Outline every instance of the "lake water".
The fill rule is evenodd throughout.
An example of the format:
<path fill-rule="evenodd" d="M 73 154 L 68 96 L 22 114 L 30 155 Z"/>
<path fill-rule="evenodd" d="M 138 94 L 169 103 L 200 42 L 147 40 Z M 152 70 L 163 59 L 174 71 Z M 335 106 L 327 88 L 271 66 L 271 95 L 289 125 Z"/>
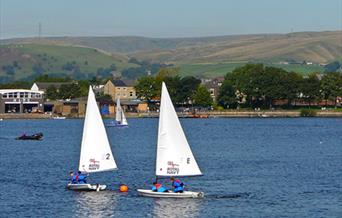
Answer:
<path fill-rule="evenodd" d="M 0 184 L 0 217 L 133 217 L 295 217 L 342 217 L 342 119 L 306 118 L 279 119 L 225 118 L 220 119 L 180 119 L 195 156 L 204 176 L 182 179 L 190 189 L 204 191 L 206 196 L 202 199 L 157 199 L 140 197 L 134 189 L 141 188 L 149 188 L 154 176 L 154 168 L 158 119 L 129 119 L 130 128 L 108 128 L 107 131 L 119 170 L 112 172 L 105 172 L 91 175 L 91 181 L 109 185 L 108 191 L 98 192 L 73 192 L 65 189 L 68 172 L 78 168 L 79 153 L 83 124 L 83 120 L 7 120 L 0 122 Z M 43 132 L 45 137 L 43 141 L 18 141 L 13 139 L 25 132 L 28 133 Z M 117 191 L 120 183 L 126 183 L 129 187 L 129 193 L 121 193 Z"/>

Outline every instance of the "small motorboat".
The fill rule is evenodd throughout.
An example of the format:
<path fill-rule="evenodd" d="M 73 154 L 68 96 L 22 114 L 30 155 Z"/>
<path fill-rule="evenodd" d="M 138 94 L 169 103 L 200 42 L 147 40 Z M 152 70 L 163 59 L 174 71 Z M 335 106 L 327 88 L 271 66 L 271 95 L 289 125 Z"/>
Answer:
<path fill-rule="evenodd" d="M 39 132 L 41 133 L 37 133 L 32 135 L 28 135 L 24 134 L 21 136 L 16 138 L 16 140 L 42 140 L 43 138 L 43 133 Z"/>
<path fill-rule="evenodd" d="M 57 120 L 62 120 L 66 119 L 66 117 L 60 116 L 56 116 L 54 117 L 51 118 Z"/>

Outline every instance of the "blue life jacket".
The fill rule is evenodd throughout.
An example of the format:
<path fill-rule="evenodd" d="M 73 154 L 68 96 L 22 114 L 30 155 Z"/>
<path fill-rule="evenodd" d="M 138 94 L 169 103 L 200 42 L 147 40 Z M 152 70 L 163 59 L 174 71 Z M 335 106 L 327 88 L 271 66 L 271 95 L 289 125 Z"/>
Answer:
<path fill-rule="evenodd" d="M 174 188 L 174 192 L 179 192 L 184 190 L 183 186 L 185 185 L 179 180 L 174 180 L 173 184 L 172 184 Z"/>
<path fill-rule="evenodd" d="M 78 177 L 78 182 L 79 184 L 83 184 L 87 183 L 86 180 L 87 176 L 83 174 L 79 174 Z"/>
<path fill-rule="evenodd" d="M 73 183 L 71 184 L 76 184 L 77 182 L 77 175 L 73 175 L 72 178 L 71 182 Z"/>
<path fill-rule="evenodd" d="M 157 192 L 165 192 L 167 189 L 160 184 L 157 184 L 152 186 L 152 191 Z"/>

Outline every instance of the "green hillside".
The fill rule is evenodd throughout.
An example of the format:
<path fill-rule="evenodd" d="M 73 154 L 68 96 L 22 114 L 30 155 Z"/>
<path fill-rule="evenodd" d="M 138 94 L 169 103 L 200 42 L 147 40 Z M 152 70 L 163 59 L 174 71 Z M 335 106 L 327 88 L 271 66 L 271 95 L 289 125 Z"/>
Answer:
<path fill-rule="evenodd" d="M 75 46 L 82 46 L 100 49 L 112 53 L 119 53 L 140 59 L 158 62 L 187 63 L 206 63 L 229 62 L 246 62 L 251 61 L 274 62 L 292 60 L 299 61 L 308 61 L 316 63 L 328 63 L 342 56 L 341 31 L 325 31 L 321 32 L 301 32 L 285 34 L 262 34 L 203 37 L 181 38 L 151 38 L 131 36 L 103 37 L 58 37 L 34 38 L 12 39 L 2 40 L 2 44 L 15 44 L 24 43 L 39 44 L 43 43 L 52 44 L 61 44 Z"/>
<path fill-rule="evenodd" d="M 248 62 L 235 62 L 229 63 L 203 63 L 187 64 L 183 64 L 179 65 L 180 69 L 180 75 L 185 76 L 189 75 L 192 76 L 199 76 L 209 78 L 226 75 L 228 72 L 232 72 L 236 68 L 244 65 Z M 323 66 L 315 65 L 290 64 L 287 65 L 283 64 L 271 64 L 265 63 L 266 66 L 271 66 L 281 68 L 287 71 L 293 71 L 298 73 L 305 74 L 316 72 L 323 72 L 324 70 Z"/>
<path fill-rule="evenodd" d="M 63 75 L 68 75 L 73 77 L 84 78 L 95 76 L 99 68 L 105 69 L 115 65 L 116 69 L 115 71 L 120 71 L 127 68 L 137 66 L 127 62 L 127 57 L 107 53 L 98 49 L 83 47 L 56 45 L 34 44 L 12 44 L 10 45 L 4 45 L 0 47 L 0 74 L 2 81 L 11 80 L 21 80 L 26 78 L 30 78 L 38 74 Z"/>

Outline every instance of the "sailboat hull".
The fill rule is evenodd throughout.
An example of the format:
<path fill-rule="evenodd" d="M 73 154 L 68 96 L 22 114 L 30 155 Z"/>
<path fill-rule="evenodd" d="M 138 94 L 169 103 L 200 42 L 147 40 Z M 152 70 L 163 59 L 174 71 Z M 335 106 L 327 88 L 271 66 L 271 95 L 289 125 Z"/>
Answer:
<path fill-rule="evenodd" d="M 106 185 L 94 184 L 95 185 L 89 184 L 76 184 L 68 183 L 67 185 L 67 189 L 71 190 L 82 191 L 101 191 L 106 189 Z"/>
<path fill-rule="evenodd" d="M 115 123 L 109 123 L 105 125 L 108 127 L 128 127 L 128 125 L 119 124 Z"/>
<path fill-rule="evenodd" d="M 183 193 L 165 192 L 155 192 L 151 190 L 141 189 L 137 189 L 138 193 L 142 196 L 147 197 L 166 198 L 202 198 L 204 197 L 204 193 L 203 192 L 199 192 L 185 191 Z"/>

